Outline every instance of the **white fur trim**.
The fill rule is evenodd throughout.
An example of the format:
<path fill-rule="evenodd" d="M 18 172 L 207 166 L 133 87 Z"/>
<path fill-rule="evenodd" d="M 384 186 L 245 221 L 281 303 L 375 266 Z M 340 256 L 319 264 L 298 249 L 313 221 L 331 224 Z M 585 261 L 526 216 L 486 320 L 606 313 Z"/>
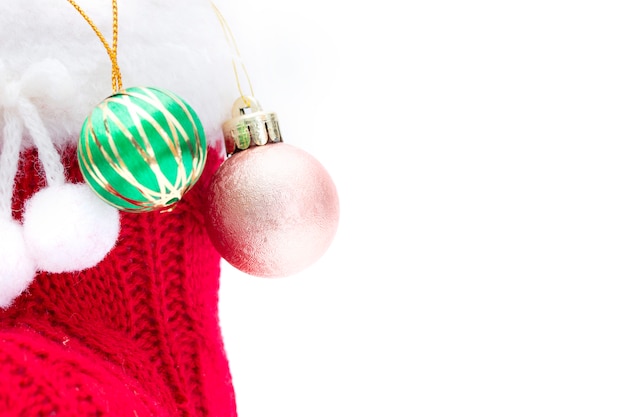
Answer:
<path fill-rule="evenodd" d="M 1 86 L 22 79 L 22 92 L 36 107 L 56 146 L 75 142 L 85 118 L 97 104 L 111 94 L 110 61 L 104 48 L 90 27 L 68 2 L 47 0 L 1 0 L 0 7 L 0 96 L 4 95 Z M 150 86 L 167 89 L 181 96 L 197 111 L 210 140 L 221 139 L 221 125 L 230 115 L 231 105 L 238 95 L 231 65 L 231 52 L 208 0 L 188 0 L 180 4 L 159 0 L 121 1 L 119 7 L 119 61 L 125 87 L 138 86 Z M 111 13 L 109 0 L 90 0 L 79 3 L 111 42 Z M 24 80 L 23 75 L 42 63 L 47 64 L 47 74 L 52 81 L 43 82 L 41 77 Z M 30 133 L 26 133 L 25 147 L 33 145 Z M 4 107 L 0 98 L 0 113 Z M 44 95 L 31 95 L 43 91 Z"/>

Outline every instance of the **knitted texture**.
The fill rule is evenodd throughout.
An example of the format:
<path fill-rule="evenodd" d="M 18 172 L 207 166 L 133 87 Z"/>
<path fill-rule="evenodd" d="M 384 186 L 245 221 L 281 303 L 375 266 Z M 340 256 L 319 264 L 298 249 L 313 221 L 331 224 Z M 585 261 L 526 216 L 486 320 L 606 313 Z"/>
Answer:
<path fill-rule="evenodd" d="M 9 309 L 0 312 L 0 416 L 118 416 L 141 417 L 147 416 L 236 417 L 234 394 L 218 321 L 219 256 L 211 244 L 206 231 L 206 186 L 222 158 L 216 150 L 210 150 L 206 170 L 198 182 L 171 213 L 122 214 L 120 238 L 114 250 L 96 267 L 73 274 L 40 273 L 28 290 L 19 297 Z M 13 202 L 14 216 L 19 220 L 26 200 L 45 184 L 36 150 L 22 154 Z M 63 157 L 70 183 L 81 181 L 74 149 L 65 151 Z"/>

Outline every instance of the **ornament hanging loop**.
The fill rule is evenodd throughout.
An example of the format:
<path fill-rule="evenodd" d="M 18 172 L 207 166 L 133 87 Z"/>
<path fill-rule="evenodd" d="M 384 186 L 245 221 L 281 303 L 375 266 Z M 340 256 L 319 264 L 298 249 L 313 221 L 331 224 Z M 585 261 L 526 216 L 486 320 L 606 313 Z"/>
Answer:
<path fill-rule="evenodd" d="M 213 10 L 216 15 L 224 33 L 227 42 L 234 52 L 234 55 L 232 59 L 232 65 L 240 97 L 248 107 L 252 106 L 252 102 L 248 99 L 254 96 L 254 93 L 251 81 L 247 70 L 242 60 L 241 55 L 233 34 L 226 20 L 214 2 L 211 2 Z M 242 88 L 239 75 L 238 66 L 239 65 L 246 78 L 250 93 L 249 95 L 245 95 Z"/>
<path fill-rule="evenodd" d="M 87 22 L 98 37 L 105 48 L 111 61 L 112 81 L 112 86 L 113 94 L 123 89 L 122 76 L 118 63 L 117 53 L 118 39 L 118 11 L 117 0 L 112 0 L 113 28 L 112 46 L 110 46 L 102 33 L 92 20 L 74 0 L 67 0 L 81 15 Z"/>

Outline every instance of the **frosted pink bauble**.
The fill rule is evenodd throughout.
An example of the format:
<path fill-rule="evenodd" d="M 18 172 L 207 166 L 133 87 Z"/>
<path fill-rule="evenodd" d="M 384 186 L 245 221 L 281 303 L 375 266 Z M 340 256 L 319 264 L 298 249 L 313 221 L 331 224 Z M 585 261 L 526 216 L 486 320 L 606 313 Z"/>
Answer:
<path fill-rule="evenodd" d="M 223 258 L 236 268 L 251 275 L 265 277 L 282 277 L 294 274 L 311 265 L 323 255 L 331 244 L 337 229 L 339 217 L 339 201 L 335 185 L 325 169 L 313 156 L 284 142 L 255 147 L 236 153 L 225 161 L 215 174 L 209 187 L 209 234 L 214 245 Z"/>

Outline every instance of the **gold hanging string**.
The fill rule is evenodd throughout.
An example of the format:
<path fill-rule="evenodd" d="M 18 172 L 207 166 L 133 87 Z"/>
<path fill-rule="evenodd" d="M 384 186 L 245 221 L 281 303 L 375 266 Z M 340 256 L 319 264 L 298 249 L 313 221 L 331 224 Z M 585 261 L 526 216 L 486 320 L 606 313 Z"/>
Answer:
<path fill-rule="evenodd" d="M 243 92 L 237 67 L 237 60 L 238 62 L 246 78 L 250 92 L 249 96 L 254 97 L 253 87 L 247 70 L 242 60 L 237 44 L 230 28 L 224 17 L 214 2 L 211 2 L 212 7 L 217 17 L 225 35 L 226 39 L 230 46 L 234 50 L 237 59 L 233 56 L 232 63 L 238 89 L 242 99 L 247 106 L 250 106 L 251 104 Z"/>
<path fill-rule="evenodd" d="M 107 42 L 102 33 L 91 19 L 78 5 L 74 0 L 67 0 L 76 9 L 92 28 L 104 46 L 110 58 L 112 66 L 112 89 L 114 94 L 122 89 L 122 75 L 118 63 L 117 56 L 118 34 L 118 11 L 117 0 L 112 0 L 113 24 L 113 33 L 112 46 Z"/>

